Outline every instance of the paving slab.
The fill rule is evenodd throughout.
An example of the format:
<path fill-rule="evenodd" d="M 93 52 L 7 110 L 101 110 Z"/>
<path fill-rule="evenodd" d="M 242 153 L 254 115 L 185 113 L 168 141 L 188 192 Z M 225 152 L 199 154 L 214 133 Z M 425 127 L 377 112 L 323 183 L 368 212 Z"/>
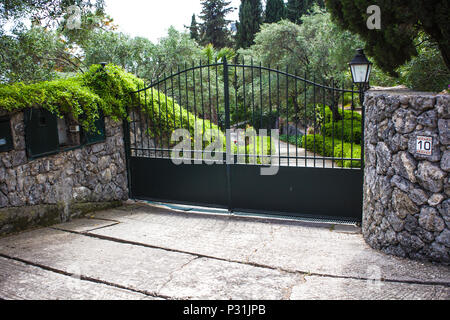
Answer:
<path fill-rule="evenodd" d="M 156 249 L 147 248 L 92 238 L 84 236 L 46 228 L 32 231 L 1 239 L 0 254 L 24 260 L 36 264 L 65 272 L 78 274 L 95 279 L 123 286 L 135 290 L 140 290 L 150 294 L 155 294 L 161 286 L 171 279 L 171 274 L 196 257 L 195 256 Z"/>
<path fill-rule="evenodd" d="M 371 248 L 365 243 L 361 234 L 352 227 L 341 228 L 326 224 L 318 224 L 282 221 L 251 220 L 224 216 L 217 216 L 170 212 L 159 212 L 150 206 L 133 207 L 133 214 L 124 213 L 123 217 L 117 218 L 121 223 L 111 227 L 95 230 L 89 233 L 96 235 L 126 240 L 147 245 L 159 247 L 229 260 L 264 265 L 285 270 L 324 275 L 355 278 L 370 278 L 373 268 L 378 268 L 382 279 L 401 281 L 450 284 L 450 267 L 405 259 L 387 255 Z"/>
<path fill-rule="evenodd" d="M 287 299 L 290 293 L 290 289 L 303 278 L 299 275 L 265 268 L 261 268 L 243 264 L 233 263 L 211 259 L 204 258 L 200 258 L 190 262 L 181 270 L 179 270 L 172 275 L 172 280 L 159 291 L 163 295 L 173 297 L 177 299 L 204 300 L 269 300 L 267 299 L 278 300 Z"/>
<path fill-rule="evenodd" d="M 81 218 L 83 219 L 78 219 L 71 222 L 56 225 L 51 228 L 58 229 L 67 231 L 80 232 L 84 232 L 91 231 L 107 227 L 112 226 L 120 222 L 102 220 L 96 219 L 91 219 Z"/>
<path fill-rule="evenodd" d="M 313 276 L 306 276 L 304 280 L 292 288 L 292 292 L 290 298 L 292 300 L 450 300 L 450 288 L 445 286 L 428 285 L 404 283 L 382 282 L 383 281 L 350 279 Z"/>
<path fill-rule="evenodd" d="M 16 261 L 0 257 L 0 299 L 13 300 L 113 300 L 130 300 L 153 299 L 155 298 L 146 295 L 102 284 L 81 280 L 75 276 L 74 277 L 68 276 L 45 270 Z"/>
<path fill-rule="evenodd" d="M 50 228 L 38 229 L 0 239 L 0 298 L 15 299 L 110 299 L 152 299 L 156 298 L 179 299 L 294 299 L 450 299 L 450 267 L 407 260 L 389 256 L 369 248 L 365 243 L 357 227 L 317 223 L 312 223 L 198 214 L 139 204 L 135 204 L 97 213 L 90 219 L 82 219 Z"/>

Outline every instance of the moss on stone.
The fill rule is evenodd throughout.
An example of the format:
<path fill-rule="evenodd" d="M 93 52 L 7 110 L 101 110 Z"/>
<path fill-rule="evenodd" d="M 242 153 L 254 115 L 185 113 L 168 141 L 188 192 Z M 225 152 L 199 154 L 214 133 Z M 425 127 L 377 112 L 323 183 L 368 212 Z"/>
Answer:
<path fill-rule="evenodd" d="M 43 227 L 51 226 L 63 222 L 61 214 L 65 207 L 60 204 L 56 205 L 41 205 L 22 207 L 4 208 L 0 209 L 0 237 L 11 233 L 27 230 L 38 226 Z M 98 211 L 105 210 L 121 206 L 122 205 L 122 201 L 114 201 L 110 202 L 73 203 L 69 205 L 69 218 L 80 218 L 85 216 L 90 213 Z M 10 227 L 5 227 L 9 225 Z"/>

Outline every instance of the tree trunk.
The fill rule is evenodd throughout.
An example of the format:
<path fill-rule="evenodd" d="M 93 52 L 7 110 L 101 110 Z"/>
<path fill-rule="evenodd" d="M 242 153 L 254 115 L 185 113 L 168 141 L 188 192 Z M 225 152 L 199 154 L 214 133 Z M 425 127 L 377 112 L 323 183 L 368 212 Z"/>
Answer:
<path fill-rule="evenodd" d="M 438 43 L 438 46 L 445 64 L 446 64 L 448 70 L 450 71 L 450 46 L 441 44 L 442 43 Z"/>
<path fill-rule="evenodd" d="M 333 116 L 333 120 L 335 121 L 339 121 L 343 119 L 342 115 L 339 112 L 339 107 L 336 105 L 331 105 L 333 106 L 329 106 L 329 107 L 332 112 Z"/>

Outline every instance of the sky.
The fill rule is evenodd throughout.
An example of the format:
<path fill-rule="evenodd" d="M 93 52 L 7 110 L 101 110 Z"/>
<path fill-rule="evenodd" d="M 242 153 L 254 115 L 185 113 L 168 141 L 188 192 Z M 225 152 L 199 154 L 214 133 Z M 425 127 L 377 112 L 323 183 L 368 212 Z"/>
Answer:
<path fill-rule="evenodd" d="M 184 25 L 190 26 L 192 14 L 195 13 L 199 22 L 198 16 L 201 11 L 201 0 L 105 0 L 106 8 L 106 12 L 113 18 L 115 23 L 119 26 L 119 31 L 134 36 L 139 36 L 147 38 L 155 43 L 158 39 L 167 35 L 167 30 L 171 25 L 180 31 L 185 31 Z M 228 19 L 233 21 L 238 20 L 238 9 L 240 4 L 240 0 L 231 0 L 231 6 L 237 9 L 228 15 Z"/>

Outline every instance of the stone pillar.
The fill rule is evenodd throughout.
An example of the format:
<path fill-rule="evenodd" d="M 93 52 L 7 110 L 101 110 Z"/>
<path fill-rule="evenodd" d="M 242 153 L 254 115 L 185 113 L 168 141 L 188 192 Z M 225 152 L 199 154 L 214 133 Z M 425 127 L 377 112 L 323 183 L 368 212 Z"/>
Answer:
<path fill-rule="evenodd" d="M 367 243 L 374 248 L 389 254 L 421 260 L 450 263 L 450 185 L 449 181 L 450 161 L 450 96 L 413 92 L 405 90 L 369 91 L 366 96 L 365 147 L 366 159 L 364 186 L 363 234 Z M 423 147 L 425 141 L 432 142 L 432 147 L 427 143 L 426 150 L 418 150 L 418 145 Z"/>

